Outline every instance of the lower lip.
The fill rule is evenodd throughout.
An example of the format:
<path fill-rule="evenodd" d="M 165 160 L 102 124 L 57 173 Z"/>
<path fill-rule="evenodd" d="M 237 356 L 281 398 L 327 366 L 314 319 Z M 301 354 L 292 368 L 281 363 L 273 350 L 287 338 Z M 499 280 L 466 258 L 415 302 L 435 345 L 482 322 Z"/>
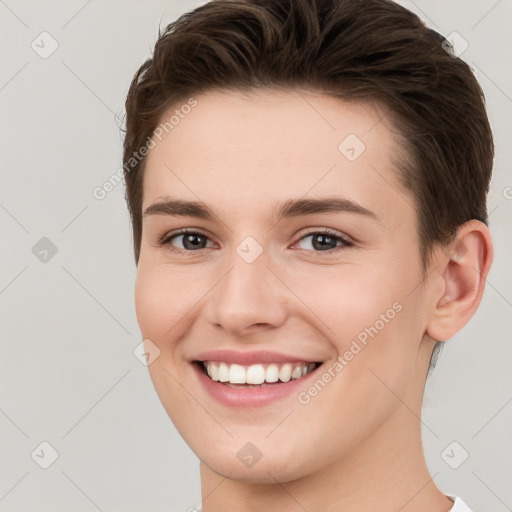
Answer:
<path fill-rule="evenodd" d="M 192 365 L 201 383 L 209 394 L 221 404 L 232 407 L 255 407 L 267 405 L 275 401 L 290 395 L 304 388 L 307 380 L 316 372 L 317 368 L 304 376 L 298 379 L 291 380 L 285 383 L 274 384 L 263 387 L 231 387 L 211 379 L 205 374 L 197 363 L 193 363 Z"/>

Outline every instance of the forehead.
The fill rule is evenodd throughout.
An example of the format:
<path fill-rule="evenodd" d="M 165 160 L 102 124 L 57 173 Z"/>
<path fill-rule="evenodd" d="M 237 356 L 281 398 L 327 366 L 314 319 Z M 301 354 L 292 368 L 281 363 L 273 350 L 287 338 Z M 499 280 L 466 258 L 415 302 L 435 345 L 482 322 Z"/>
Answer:
<path fill-rule="evenodd" d="M 155 144 L 147 158 L 144 182 L 143 209 L 159 198 L 171 195 L 215 204 L 223 209 L 230 205 L 260 212 L 273 203 L 295 197 L 342 194 L 364 205 L 379 200 L 385 214 L 386 205 L 407 194 L 398 181 L 395 167 L 402 151 L 386 119 L 385 110 L 376 104 L 349 102 L 310 91 L 257 90 L 249 93 L 229 91 L 213 91 L 197 96 L 195 107 L 180 110 L 180 105 L 175 105 L 161 117 L 163 123 L 174 114 L 175 118 L 172 128 L 158 138 L 153 137 Z"/>

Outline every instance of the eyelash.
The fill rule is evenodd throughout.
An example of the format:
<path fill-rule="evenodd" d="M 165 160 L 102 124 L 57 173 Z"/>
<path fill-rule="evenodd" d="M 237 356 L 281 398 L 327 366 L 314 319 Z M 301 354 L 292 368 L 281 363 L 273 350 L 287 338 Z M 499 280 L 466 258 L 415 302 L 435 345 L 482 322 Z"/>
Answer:
<path fill-rule="evenodd" d="M 335 239 L 337 243 L 341 241 L 341 245 L 335 248 L 324 251 L 318 251 L 303 249 L 316 255 L 331 255 L 354 245 L 350 240 L 341 236 L 336 232 L 326 227 L 324 230 L 318 231 L 312 231 L 303 235 L 294 245 L 306 238 L 313 235 L 319 235 L 328 236 Z M 175 248 L 170 244 L 171 240 L 181 235 L 198 235 L 210 239 L 207 235 L 199 231 L 184 228 L 175 232 L 166 235 L 158 242 L 158 246 L 168 246 L 173 247 L 169 250 L 176 254 L 184 254 L 199 253 L 207 247 L 196 250 L 179 250 Z"/>

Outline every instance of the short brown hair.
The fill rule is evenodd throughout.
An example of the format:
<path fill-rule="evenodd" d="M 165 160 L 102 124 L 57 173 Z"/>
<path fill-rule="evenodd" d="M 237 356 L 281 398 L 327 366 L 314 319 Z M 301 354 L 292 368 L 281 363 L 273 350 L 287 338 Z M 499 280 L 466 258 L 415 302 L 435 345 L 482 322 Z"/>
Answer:
<path fill-rule="evenodd" d="M 214 89 L 246 91 L 259 88 L 311 89 L 345 100 L 377 101 L 387 109 L 395 127 L 404 142 L 405 156 L 397 165 L 401 181 L 414 197 L 418 218 L 418 234 L 423 265 L 426 270 L 433 245 L 449 241 L 460 225 L 472 219 L 487 223 L 486 199 L 491 175 L 494 152 L 492 136 L 482 91 L 469 66 L 450 51 L 446 40 L 436 32 L 426 27 L 418 16 L 390 0 L 213 0 L 178 18 L 160 33 L 153 54 L 138 70 L 131 84 L 126 102 L 126 129 L 123 160 L 126 185 L 126 196 L 132 221 L 135 259 L 138 263 L 142 232 L 143 173 L 145 158 L 135 160 L 132 156 L 145 146 L 167 110 L 190 97 Z"/>

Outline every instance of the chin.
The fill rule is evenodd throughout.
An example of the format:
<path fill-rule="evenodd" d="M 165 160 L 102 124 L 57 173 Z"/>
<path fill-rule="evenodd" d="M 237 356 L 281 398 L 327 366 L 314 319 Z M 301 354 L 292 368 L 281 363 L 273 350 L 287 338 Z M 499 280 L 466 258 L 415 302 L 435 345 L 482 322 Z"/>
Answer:
<path fill-rule="evenodd" d="M 263 461 L 263 458 L 251 467 L 246 467 L 236 459 L 233 461 L 226 461 L 226 456 L 220 456 L 216 457 L 210 457 L 201 461 L 214 472 L 225 478 L 239 482 L 251 484 L 271 484 L 291 482 L 307 475 L 297 468 L 283 467 L 282 461 Z"/>
<path fill-rule="evenodd" d="M 297 447 L 287 446 L 285 451 L 282 446 L 272 446 L 268 444 L 258 453 L 256 448 L 233 439 L 224 446 L 214 443 L 204 443 L 204 439 L 200 446 L 194 447 L 192 443 L 188 444 L 201 461 L 213 472 L 225 478 L 239 482 L 254 484 L 271 484 L 291 482 L 306 476 L 312 472 L 321 469 L 321 460 L 313 455 L 310 459 L 303 451 L 301 458 L 296 455 L 302 451 Z M 254 455 L 251 461 L 250 454 Z"/>

